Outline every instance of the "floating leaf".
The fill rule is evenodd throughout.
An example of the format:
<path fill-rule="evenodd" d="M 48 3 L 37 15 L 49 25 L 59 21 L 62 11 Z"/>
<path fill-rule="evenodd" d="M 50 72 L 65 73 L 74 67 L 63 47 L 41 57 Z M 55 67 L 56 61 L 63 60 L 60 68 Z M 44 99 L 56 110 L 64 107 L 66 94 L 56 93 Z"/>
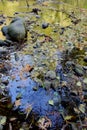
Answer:
<path fill-rule="evenodd" d="M 17 107 L 21 105 L 20 99 L 15 101 L 15 106 Z"/>
<path fill-rule="evenodd" d="M 85 113 L 85 104 L 80 104 L 79 109 L 82 113 Z"/>
<path fill-rule="evenodd" d="M 81 111 L 77 108 L 74 108 L 74 110 L 78 115 L 80 112 Z"/>
<path fill-rule="evenodd" d="M 32 105 L 31 107 L 30 103 L 26 109 L 26 119 L 30 113 L 32 109 Z"/>
<path fill-rule="evenodd" d="M 82 85 L 80 81 L 79 81 L 75 84 L 79 87 L 81 87 L 81 85 Z"/>
<path fill-rule="evenodd" d="M 3 116 L 1 120 L 0 119 L 0 124 L 3 125 L 6 123 L 6 116 Z"/>
<path fill-rule="evenodd" d="M 70 120 L 74 117 L 72 116 L 67 116 L 63 118 L 66 120 Z"/>
<path fill-rule="evenodd" d="M 14 121 L 18 118 L 15 117 L 13 117 L 9 119 L 11 120 L 9 121 Z"/>
<path fill-rule="evenodd" d="M 23 69 L 23 71 L 29 72 L 34 68 L 28 64 L 26 64 L 26 65 Z"/>
<path fill-rule="evenodd" d="M 54 105 L 54 101 L 53 100 L 49 100 L 49 105 L 53 105 L 52 106 Z"/>
<path fill-rule="evenodd" d="M 86 85 L 87 83 L 87 79 L 86 77 L 83 81 Z"/>

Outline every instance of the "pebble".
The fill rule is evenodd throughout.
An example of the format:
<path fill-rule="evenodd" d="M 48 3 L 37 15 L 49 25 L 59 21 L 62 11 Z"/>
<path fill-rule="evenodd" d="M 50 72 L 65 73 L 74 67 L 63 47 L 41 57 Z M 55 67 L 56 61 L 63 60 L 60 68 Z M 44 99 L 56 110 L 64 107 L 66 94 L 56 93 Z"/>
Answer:
<path fill-rule="evenodd" d="M 56 79 L 56 73 L 53 71 L 48 71 L 45 76 L 46 79 L 52 79 L 50 80 Z"/>
<path fill-rule="evenodd" d="M 42 28 L 45 29 L 49 26 L 49 23 L 42 23 Z"/>

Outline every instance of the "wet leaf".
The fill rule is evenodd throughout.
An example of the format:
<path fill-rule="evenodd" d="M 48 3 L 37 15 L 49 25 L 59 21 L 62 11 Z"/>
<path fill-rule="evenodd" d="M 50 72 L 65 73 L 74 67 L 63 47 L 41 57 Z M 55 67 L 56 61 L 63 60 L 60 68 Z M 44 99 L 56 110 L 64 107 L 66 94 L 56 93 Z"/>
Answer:
<path fill-rule="evenodd" d="M 86 77 L 83 81 L 86 85 L 87 83 L 87 79 Z"/>
<path fill-rule="evenodd" d="M 27 118 L 32 110 L 32 106 L 30 105 L 29 104 L 25 111 L 26 113 L 26 118 Z"/>
<path fill-rule="evenodd" d="M 48 6 L 49 2 L 46 1 L 41 4 L 44 6 Z"/>
<path fill-rule="evenodd" d="M 82 85 L 80 81 L 79 81 L 75 84 L 79 87 L 83 86 Z"/>
<path fill-rule="evenodd" d="M 15 106 L 17 107 L 21 105 L 21 103 L 20 99 L 15 101 Z"/>
<path fill-rule="evenodd" d="M 80 104 L 79 109 L 82 113 L 85 113 L 85 105 L 84 104 Z"/>
<path fill-rule="evenodd" d="M 3 116 L 1 120 L 0 119 L 0 124 L 3 125 L 6 123 L 6 116 Z"/>
<path fill-rule="evenodd" d="M 78 115 L 80 112 L 78 108 L 74 108 L 74 110 Z"/>
<path fill-rule="evenodd" d="M 54 101 L 53 100 L 49 100 L 49 105 L 53 105 L 52 106 L 54 105 Z"/>
<path fill-rule="evenodd" d="M 29 72 L 34 68 L 28 64 L 26 64 L 26 65 L 23 69 L 23 71 Z"/>
<path fill-rule="evenodd" d="M 52 124 L 51 120 L 47 117 L 41 117 L 38 121 L 37 123 L 39 128 L 40 129 L 47 130 L 48 127 L 51 127 Z"/>
<path fill-rule="evenodd" d="M 73 116 L 69 116 L 69 115 L 63 118 L 66 120 L 70 120 L 74 117 Z"/>
<path fill-rule="evenodd" d="M 11 120 L 9 121 L 14 121 L 18 118 L 15 117 L 13 117 L 9 119 Z"/>

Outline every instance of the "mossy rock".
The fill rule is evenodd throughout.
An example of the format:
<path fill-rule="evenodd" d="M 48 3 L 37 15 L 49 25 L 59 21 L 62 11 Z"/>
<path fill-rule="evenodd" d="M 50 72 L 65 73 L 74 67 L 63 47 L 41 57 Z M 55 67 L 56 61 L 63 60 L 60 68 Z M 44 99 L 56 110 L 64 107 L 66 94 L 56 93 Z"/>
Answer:
<path fill-rule="evenodd" d="M 8 26 L 6 26 L 2 27 L 1 32 L 2 30 L 3 35 L 7 37 L 5 38 L 13 41 L 22 42 L 26 40 L 27 36 L 27 30 L 25 26 L 25 22 L 23 18 L 21 18 L 17 17 L 19 18 L 14 18 Z"/>

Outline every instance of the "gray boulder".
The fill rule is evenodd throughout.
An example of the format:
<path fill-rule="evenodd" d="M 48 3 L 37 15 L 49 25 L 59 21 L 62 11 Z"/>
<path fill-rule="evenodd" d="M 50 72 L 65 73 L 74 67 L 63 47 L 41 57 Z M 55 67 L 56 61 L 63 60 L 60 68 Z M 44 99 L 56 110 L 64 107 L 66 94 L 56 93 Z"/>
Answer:
<path fill-rule="evenodd" d="M 15 18 L 14 18 L 8 26 L 6 26 L 2 27 L 1 32 L 2 30 L 3 35 L 7 37 L 5 38 L 8 39 L 12 41 L 23 42 L 27 39 L 27 30 L 25 26 L 25 22 L 23 18 L 17 17 Z"/>

